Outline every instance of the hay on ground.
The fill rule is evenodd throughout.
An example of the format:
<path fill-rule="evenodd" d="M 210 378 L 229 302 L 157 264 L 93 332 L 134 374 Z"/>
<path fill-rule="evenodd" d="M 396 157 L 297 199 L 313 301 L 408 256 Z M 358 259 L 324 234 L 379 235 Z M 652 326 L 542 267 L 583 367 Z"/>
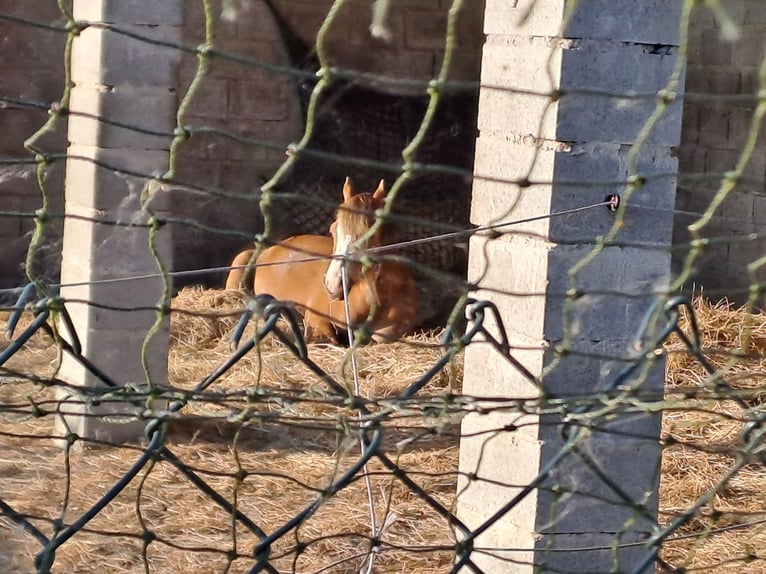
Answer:
<path fill-rule="evenodd" d="M 713 572 L 766 572 L 764 518 L 766 473 L 757 448 L 747 460 L 741 457 L 748 436 L 745 425 L 762 411 L 766 316 L 699 299 L 694 304 L 703 354 L 721 377 L 712 377 L 676 336 L 667 343 L 667 406 L 663 418 L 664 452 L 660 496 L 661 522 L 668 525 L 709 493 L 713 494 L 664 544 L 661 557 L 675 567 Z M 179 459 L 266 532 L 272 532 L 321 497 L 321 493 L 358 458 L 359 446 L 344 425 L 353 424 L 354 411 L 341 401 L 329 401 L 328 387 L 272 337 L 267 339 L 212 386 L 209 395 L 192 397 L 171 426 L 167 446 Z M 144 550 L 152 572 L 222 572 L 231 558 L 231 572 L 247 571 L 254 563 L 250 552 L 258 540 L 167 461 L 158 461 L 148 467 L 82 531 L 57 550 L 55 568 L 62 572 L 144 572 Z M 2 456 L 0 460 L 2 499 L 49 535 L 55 521 L 72 522 L 103 496 L 139 457 L 143 447 L 134 445 L 65 451 L 52 438 L 53 416 L 24 416 L 29 404 L 50 408 L 56 396 L 53 387 L 6 376 L 0 386 Z M 454 534 L 449 524 L 374 459 L 370 465 L 376 520 L 392 517 L 375 560 L 375 572 L 448 572 L 453 564 Z M 370 522 L 365 483 L 360 478 L 326 501 L 318 511 L 271 547 L 271 560 L 280 570 L 307 572 L 357 572 L 369 547 Z M 235 325 L 241 301 L 234 293 L 188 288 L 175 297 L 172 320 L 168 384 L 180 394 L 187 392 L 229 356 L 227 337 Z M 383 448 L 431 496 L 449 509 L 455 506 L 459 430 L 455 420 L 428 418 L 423 412 L 399 413 L 401 428 L 388 427 Z M 362 397 L 393 397 L 418 378 L 442 355 L 437 332 L 408 338 L 404 343 L 366 346 L 356 351 Z M 29 572 L 40 545 L 8 519 L 0 520 L 0 569 L 5 572 Z M 6 366 L 8 370 L 51 378 L 58 363 L 56 346 L 39 333 Z M 310 357 L 348 389 L 354 386 L 348 350 L 327 345 L 310 345 Z M 444 369 L 423 388 L 424 397 L 459 391 L 463 368 L 459 359 Z M 690 326 L 687 315 L 682 326 L 687 333 Z"/>
<path fill-rule="evenodd" d="M 675 567 L 706 572 L 766 572 L 766 554 L 762 551 L 766 540 L 766 494 L 766 468 L 759 453 L 744 460 L 746 422 L 762 413 L 766 359 L 763 352 L 766 344 L 766 314 L 748 312 L 725 301 L 713 303 L 699 296 L 693 305 L 703 355 L 715 372 L 712 376 L 678 338 L 674 336 L 667 344 L 667 409 L 663 418 L 663 438 L 667 445 L 664 450 L 660 493 L 661 521 L 668 524 L 701 500 L 708 500 L 663 546 L 662 557 Z M 689 312 L 684 312 L 681 325 L 684 332 L 691 335 L 693 326 Z"/>
<path fill-rule="evenodd" d="M 168 446 L 172 453 L 266 532 L 272 532 L 322 497 L 321 492 L 357 460 L 360 448 L 352 433 L 342 431 L 341 421 L 352 421 L 356 413 L 341 401 L 323 402 L 330 390 L 280 343 L 269 337 L 212 386 L 210 396 L 192 398 L 170 428 Z M 235 557 L 230 572 L 245 572 L 253 566 L 252 550 L 259 538 L 243 528 L 168 462 L 160 461 L 147 468 L 78 534 L 56 551 L 56 568 L 62 571 L 143 572 L 142 539 L 149 531 L 154 539 L 145 550 L 153 572 L 221 572 L 229 559 Z M 3 417 L 0 421 L 4 452 L 0 465 L 3 500 L 49 534 L 53 520 L 73 521 L 104 495 L 141 454 L 138 446 L 80 449 L 65 453 L 51 438 L 53 417 L 30 419 Z M 272 563 L 283 571 L 357 572 L 370 546 L 370 520 L 365 482 L 358 479 L 322 505 L 294 531 L 271 547 Z M 408 570 L 427 573 L 448 571 L 452 563 L 454 539 L 451 526 L 377 462 L 369 464 L 377 521 L 390 520 L 375 562 L 375 572 Z M 173 303 L 168 381 L 171 388 L 187 392 L 230 356 L 228 338 L 242 303 L 235 293 L 188 288 L 181 291 Z M 457 428 L 452 421 L 440 421 L 436 435 L 428 429 L 436 423 L 421 415 L 407 418 L 408 430 L 389 429 L 383 447 L 395 462 L 435 499 L 450 508 L 455 491 L 457 463 Z M 416 335 L 400 343 L 364 346 L 356 351 L 362 397 L 394 397 L 421 376 L 442 354 L 438 333 Z M 46 336 L 38 333 L 7 367 L 48 378 L 55 373 L 58 353 Z M 348 349 L 325 345 L 310 345 L 310 357 L 347 388 L 354 388 Z M 15 534 L 4 543 L 12 554 L 4 571 L 26 571 L 41 546 L 5 520 L 0 530 Z M 0 387 L 3 405 L 55 399 L 53 388 L 22 382 Z M 429 382 L 422 391 L 426 394 L 460 390 L 461 362 L 453 362 Z M 249 404 L 247 397 L 270 396 L 273 400 Z"/>

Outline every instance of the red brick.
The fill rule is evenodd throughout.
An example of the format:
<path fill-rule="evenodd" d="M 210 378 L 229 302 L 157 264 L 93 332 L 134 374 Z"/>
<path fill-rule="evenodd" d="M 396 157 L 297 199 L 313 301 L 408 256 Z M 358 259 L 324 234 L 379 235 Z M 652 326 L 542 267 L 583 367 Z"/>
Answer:
<path fill-rule="evenodd" d="M 44 125 L 48 118 L 47 114 L 43 111 L 24 109 L 0 108 L 0 128 L 3 136 L 0 140 L 0 154 L 24 158 L 31 158 L 30 153 L 24 149 L 24 141 L 35 133 L 38 129 Z M 63 151 L 65 147 L 65 132 L 66 122 L 60 121 L 60 126 L 53 132 L 44 136 L 37 144 L 44 149 L 49 150 Z"/>
<path fill-rule="evenodd" d="M 202 3 L 196 0 L 186 0 L 184 8 L 184 29 L 183 36 L 186 43 L 202 42 L 205 37 L 205 17 Z M 221 2 L 219 0 L 214 3 L 212 12 L 214 36 L 216 40 L 234 36 L 236 33 L 236 26 L 235 22 L 224 21 L 220 18 L 221 12 Z"/>
<path fill-rule="evenodd" d="M 287 75 L 270 71 L 258 65 L 264 64 L 288 67 L 285 56 L 276 43 L 233 39 L 228 42 L 216 43 L 216 49 L 224 55 L 213 54 L 209 58 L 205 77 L 220 79 L 232 78 L 239 79 L 243 77 L 256 78 L 281 77 Z M 185 54 L 181 61 L 178 72 L 181 83 L 189 83 L 197 71 L 199 63 L 198 56 L 191 54 Z M 243 62 L 231 58 L 244 58 Z"/>
<path fill-rule="evenodd" d="M 407 11 L 406 18 L 405 45 L 409 48 L 420 50 L 435 50 L 444 49 L 447 25 L 447 15 L 440 13 L 421 11 Z"/>
<path fill-rule="evenodd" d="M 764 185 L 766 178 L 766 156 L 762 153 L 755 153 L 748 162 L 743 172 L 743 176 L 747 181 L 738 186 L 752 191 L 756 193 L 763 193 Z"/>
<path fill-rule="evenodd" d="M 4 71 L 10 69 L 41 69 L 61 71 L 63 64 L 63 50 L 65 43 L 66 35 L 62 33 L 38 28 L 25 27 L 14 23 L 0 23 L 0 66 Z"/>
<path fill-rule="evenodd" d="M 236 34 L 238 38 L 254 40 L 282 42 L 282 37 L 273 15 L 265 2 L 242 3 L 243 8 L 239 13 L 236 22 Z"/>
<path fill-rule="evenodd" d="M 709 172 L 721 173 L 732 170 L 736 165 L 739 158 L 740 152 L 734 150 L 714 149 L 707 152 L 706 171 Z"/>
<path fill-rule="evenodd" d="M 408 79 L 426 82 L 434 77 L 434 69 L 435 55 L 430 51 L 410 51 L 380 50 L 376 52 L 369 50 L 353 50 L 348 46 L 338 48 L 338 52 L 332 54 L 332 60 L 334 64 L 350 70 L 365 72 L 399 80 Z"/>
<path fill-rule="evenodd" d="M 742 66 L 747 63 L 732 59 L 733 44 L 720 38 L 720 31 L 716 29 L 711 29 L 703 32 L 703 45 L 702 52 L 703 60 L 706 65 L 726 65 L 735 61 Z"/>
<path fill-rule="evenodd" d="M 728 95 L 740 93 L 740 72 L 736 69 L 714 68 L 707 68 L 709 87 L 709 93 L 717 95 Z"/>
<path fill-rule="evenodd" d="M 391 5 L 391 12 L 397 12 L 402 11 L 405 9 L 428 10 L 440 11 L 440 4 L 439 0 L 392 0 Z M 449 8 L 452 0 L 448 0 L 449 4 L 448 6 L 441 5 L 442 11 L 447 11 L 443 8 Z"/>
<path fill-rule="evenodd" d="M 729 111 L 728 148 L 736 150 L 742 150 L 749 133 L 753 117 L 753 110 L 745 108 L 734 108 Z M 763 155 L 762 150 L 758 154 Z"/>
<path fill-rule="evenodd" d="M 766 9 L 762 0 L 745 0 L 745 14 L 743 22 L 751 26 L 759 26 L 766 25 Z"/>
<path fill-rule="evenodd" d="M 761 27 L 745 26 L 742 29 L 742 35 L 740 39 L 732 45 L 731 62 L 737 66 L 758 66 L 762 63 L 764 56 L 764 47 L 766 44 L 766 32 Z"/>
<path fill-rule="evenodd" d="M 356 18 L 352 20 L 346 31 L 346 36 L 350 44 L 357 46 L 366 46 L 374 50 L 383 47 L 391 49 L 403 46 L 405 42 L 405 15 L 403 11 L 397 11 L 391 10 L 385 20 L 385 27 L 391 37 L 387 40 L 382 38 L 376 38 L 372 36 L 370 29 L 372 22 L 372 11 L 368 9 L 363 11 Z"/>
<path fill-rule="evenodd" d="M 315 43 L 317 32 L 324 21 L 332 4 L 332 0 L 277 0 L 275 3 L 277 9 L 284 17 L 291 30 L 304 42 L 309 45 L 313 45 Z"/>
<path fill-rule="evenodd" d="M 0 210 L 16 210 L 31 209 L 39 207 L 40 193 L 36 179 L 36 165 L 18 163 L 14 165 L 2 165 L 2 177 L 0 177 L 0 196 L 2 200 L 0 204 Z"/>
<path fill-rule="evenodd" d="M 252 144 L 239 142 L 222 135 L 203 133 L 196 134 L 191 139 L 184 143 L 184 153 L 196 157 L 219 161 L 244 160 L 268 162 L 285 160 L 284 150 L 290 142 L 285 133 L 287 129 L 285 122 L 264 121 L 254 120 L 247 122 L 247 130 L 243 130 L 241 120 L 219 120 L 216 125 L 211 126 L 210 122 L 201 122 L 197 125 L 208 127 L 214 127 L 225 133 L 231 134 L 241 138 L 264 141 L 274 144 L 276 150 L 272 150 Z"/>
<path fill-rule="evenodd" d="M 737 1 L 730 1 L 720 5 L 721 7 L 736 26 L 740 26 L 748 23 L 746 19 L 746 11 L 745 2 L 739 0 Z M 721 21 L 717 17 L 715 21 L 715 26 L 719 28 L 721 27 Z"/>
<path fill-rule="evenodd" d="M 216 141 L 220 136 L 204 132 L 193 133 L 190 138 L 181 144 L 180 151 L 181 157 L 186 158 L 195 158 L 195 161 L 210 158 L 217 159 L 217 155 L 214 152 Z M 198 121 L 194 121 L 194 118 L 189 118 L 187 124 L 192 131 L 197 127 L 205 126 L 205 128 L 216 127 L 210 125 L 203 120 Z"/>
<path fill-rule="evenodd" d="M 702 173 L 705 171 L 706 155 L 706 149 L 685 143 L 678 148 L 679 168 L 679 173 L 683 174 L 694 173 Z"/>
<path fill-rule="evenodd" d="M 685 91 L 688 93 L 704 94 L 709 93 L 709 74 L 710 68 L 706 66 L 693 65 L 689 65 L 686 70 L 685 83 Z"/>
<path fill-rule="evenodd" d="M 245 59 L 242 61 L 233 60 L 225 56 L 213 56 L 210 60 L 210 66 L 209 71 L 212 76 L 219 77 L 228 77 L 238 79 L 244 76 L 252 78 L 274 76 L 275 73 L 266 70 L 258 64 L 288 66 L 283 50 L 276 43 L 270 42 L 236 39 L 224 42 L 216 47 L 228 56 Z"/>
<path fill-rule="evenodd" d="M 723 217 L 734 218 L 742 220 L 751 216 L 754 204 L 752 194 L 743 192 L 739 187 L 729 193 L 719 208 L 717 214 Z"/>
<path fill-rule="evenodd" d="M 704 63 L 703 52 L 703 43 L 704 45 L 702 30 L 691 27 L 689 31 L 689 36 L 687 46 L 687 58 L 689 64 L 699 64 Z"/>
<path fill-rule="evenodd" d="M 5 2 L 2 9 L 5 14 L 27 18 L 35 21 L 47 23 L 61 22 L 63 17 L 56 2 L 52 2 L 49 0 L 18 0 L 15 2 Z"/>
<path fill-rule="evenodd" d="M 0 184 L 0 193 L 3 197 L 0 209 L 0 236 L 3 242 L 10 238 L 16 238 L 20 236 L 22 232 L 22 222 L 26 217 L 6 215 L 9 212 L 22 212 L 32 214 L 40 206 L 41 198 L 38 189 L 36 194 L 16 194 L 18 187 L 13 185 Z"/>
<path fill-rule="evenodd" d="M 485 37 L 483 32 L 484 10 L 484 0 L 468 0 L 459 14 L 457 36 L 458 45 L 463 48 L 467 48 L 477 49 L 483 46 Z"/>
<path fill-rule="evenodd" d="M 17 70 L 11 69 L 6 69 L 3 76 L 2 85 L 2 95 L 14 98 L 48 104 L 59 99 L 64 89 L 64 79 L 63 68 L 57 73 L 50 70 L 29 69 L 25 67 Z"/>
<path fill-rule="evenodd" d="M 224 118 L 228 116 L 228 97 L 230 85 L 230 81 L 225 79 L 219 79 L 204 77 L 193 94 L 193 97 L 186 113 L 191 116 L 210 118 Z M 179 103 L 188 89 L 189 85 L 181 85 L 179 88 Z"/>
<path fill-rule="evenodd" d="M 285 92 L 284 82 L 266 81 L 232 81 L 231 86 L 228 112 L 231 117 L 274 121 L 286 119 L 288 114 L 288 102 Z"/>
<path fill-rule="evenodd" d="M 337 41 L 343 41 L 348 42 L 351 30 L 361 30 L 363 33 L 369 29 L 372 15 L 370 4 L 369 2 L 362 3 L 356 0 L 350 0 L 342 5 L 340 9 L 336 12 L 327 30 L 325 38 Z M 320 25 L 325 25 L 323 21 Z"/>
<path fill-rule="evenodd" d="M 712 11 L 703 6 L 698 6 L 700 7 L 692 11 L 690 18 L 690 34 L 694 34 L 698 33 L 702 30 L 712 29 L 712 28 L 716 27 L 716 20 Z"/>
<path fill-rule="evenodd" d="M 754 198 L 753 211 L 752 216 L 758 221 L 763 221 L 766 217 L 766 198 L 762 195 L 756 195 Z"/>
<path fill-rule="evenodd" d="M 217 187 L 219 184 L 219 172 L 220 160 L 201 159 L 191 154 L 191 150 L 187 148 L 183 148 L 180 153 L 176 165 L 176 170 L 175 177 L 178 181 L 185 182 L 204 187 Z M 184 192 L 182 195 L 190 201 L 196 196 Z"/>
<path fill-rule="evenodd" d="M 228 192 L 247 194 L 257 194 L 261 185 L 273 175 L 274 167 L 270 165 L 264 165 L 251 161 L 227 161 L 221 165 L 221 173 L 220 184 L 221 188 Z"/>
<path fill-rule="evenodd" d="M 714 148 L 725 148 L 728 137 L 728 111 L 724 109 L 709 109 L 700 111 L 699 143 L 704 146 Z"/>
<path fill-rule="evenodd" d="M 759 69 L 756 67 L 750 67 L 744 68 L 740 68 L 740 88 L 742 94 L 749 94 L 755 96 L 759 90 Z"/>
<path fill-rule="evenodd" d="M 302 132 L 296 133 L 294 127 L 287 122 L 278 122 L 258 120 L 248 122 L 248 130 L 242 135 L 267 142 L 275 149 L 259 147 L 247 146 L 249 155 L 246 159 L 267 163 L 276 162 L 279 166 L 285 159 L 285 153 L 287 145 L 300 139 Z"/>
<path fill-rule="evenodd" d="M 184 54 L 181 59 L 178 68 L 178 82 L 180 86 L 188 85 L 196 74 L 198 67 L 198 59 L 196 55 L 190 54 Z M 211 76 L 209 70 L 207 76 Z"/>
<path fill-rule="evenodd" d="M 36 225 L 36 221 L 32 218 L 20 218 L 18 222 L 19 224 L 19 232 L 17 233 L 17 237 L 22 236 L 26 234 L 30 234 L 35 231 Z M 53 233 L 52 223 L 49 223 L 49 233 Z"/>
<path fill-rule="evenodd" d="M 479 81 L 481 77 L 481 52 L 476 50 L 457 50 L 453 55 L 450 70 L 447 78 L 452 81 Z M 437 74 L 442 64 L 443 54 L 437 54 L 433 73 Z"/>
<path fill-rule="evenodd" d="M 682 121 L 682 141 L 686 144 L 693 144 L 697 142 L 699 133 L 699 122 L 700 110 L 697 105 L 686 103 L 683 108 Z"/>
<path fill-rule="evenodd" d="M 22 237 L 16 237 L 0 241 L 0 276 L 11 277 L 18 279 L 23 276 L 22 268 L 26 255 L 31 236 Z"/>

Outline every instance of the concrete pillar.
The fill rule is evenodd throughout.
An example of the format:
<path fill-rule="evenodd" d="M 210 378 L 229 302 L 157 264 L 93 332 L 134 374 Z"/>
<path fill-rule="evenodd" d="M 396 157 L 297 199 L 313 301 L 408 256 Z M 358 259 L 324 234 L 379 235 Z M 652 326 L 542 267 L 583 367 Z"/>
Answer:
<path fill-rule="evenodd" d="M 166 208 L 160 191 L 142 210 L 140 195 L 150 177 L 167 172 L 170 137 L 151 135 L 98 121 L 98 117 L 129 126 L 171 134 L 175 126 L 176 80 L 180 52 L 116 33 L 96 24 L 83 30 L 74 41 L 71 66 L 73 84 L 68 132 L 69 143 L 65 185 L 65 215 L 61 293 L 64 298 L 127 308 L 156 306 L 164 293 L 160 278 L 101 283 L 97 281 L 159 273 L 149 246 L 149 211 L 161 215 Z M 72 302 L 67 304 L 83 346 L 83 354 L 121 386 L 147 382 L 141 358 L 142 343 L 157 316 L 153 310 L 122 312 Z M 182 0 L 73 0 L 75 20 L 109 24 L 134 33 L 165 41 L 180 41 L 183 16 Z M 126 404 L 103 403 L 99 405 L 69 405 L 63 408 L 73 414 L 59 423 L 59 433 L 68 428 L 82 437 L 112 441 L 136 440 L 142 436 L 145 423 L 115 416 L 120 413 L 134 413 L 136 409 Z M 166 383 L 168 336 L 167 319 L 147 348 L 146 356 L 150 383 Z M 66 358 L 59 376 L 72 384 L 85 387 L 103 387 L 102 383 L 78 362 Z M 170 228 L 160 229 L 155 242 L 166 267 L 170 267 Z"/>
<path fill-rule="evenodd" d="M 629 151 L 658 103 L 656 98 L 640 100 L 577 94 L 576 90 L 597 90 L 615 94 L 652 93 L 666 87 L 677 58 L 681 0 L 582 0 L 562 39 L 560 30 L 568 3 L 564 0 L 536 0 L 529 18 L 524 19 L 534 0 L 487 0 L 482 85 L 526 91 L 522 93 L 482 87 L 474 174 L 515 181 L 549 182 L 526 187 L 477 179 L 473 185 L 472 223 L 483 225 L 598 203 L 611 193 L 624 193 L 626 216 L 616 240 L 636 246 L 608 246 L 575 274 L 571 269 L 594 249 L 595 237 L 607 235 L 616 218 L 604 206 L 572 215 L 517 225 L 500 238 L 472 238 L 468 279 L 479 283 L 478 297 L 497 303 L 515 357 L 544 384 L 539 390 L 488 344 L 475 343 L 466 350 L 464 393 L 471 396 L 522 398 L 586 396 L 606 387 L 637 352 L 633 341 L 656 291 L 668 286 L 676 170 L 674 151 L 680 136 L 680 105 L 671 104 L 637 155 L 637 171 L 644 176 L 667 172 L 670 176 L 648 180 L 628 198 L 620 184 L 603 186 L 596 182 L 627 180 L 631 172 Z M 579 428 L 563 424 L 566 413 L 521 414 L 518 410 L 467 415 L 462 426 L 458 514 L 471 530 L 483 529 L 473 542 L 472 560 L 488 573 L 577 572 L 631 572 L 654 554 L 641 544 L 654 527 L 661 454 L 659 445 L 660 415 L 606 408 L 609 416 L 578 415 L 574 410 L 588 403 L 571 399 L 568 419 L 593 426 L 580 434 L 575 451 L 564 456 L 545 479 L 515 504 L 508 504 L 558 456 L 564 444 L 562 430 Z M 663 360 L 654 356 L 622 384 L 662 396 Z M 565 95 L 556 101 L 529 92 L 549 93 L 557 88 Z"/>

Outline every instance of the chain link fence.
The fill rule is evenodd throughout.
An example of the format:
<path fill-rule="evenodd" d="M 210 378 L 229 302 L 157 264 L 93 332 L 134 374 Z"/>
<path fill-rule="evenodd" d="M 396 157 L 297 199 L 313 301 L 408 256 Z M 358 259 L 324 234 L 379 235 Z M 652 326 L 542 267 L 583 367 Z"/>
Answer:
<path fill-rule="evenodd" d="M 0 223 L 27 233 L 26 285 L 3 290 L 5 339 L 0 354 L 0 566 L 7 572 L 484 572 L 499 560 L 509 571 L 764 572 L 762 367 L 766 325 L 761 311 L 761 235 L 757 206 L 763 194 L 762 63 L 742 65 L 742 75 L 719 90 L 707 65 L 722 73 L 722 52 L 734 53 L 766 31 L 766 8 L 756 2 L 682 1 L 679 48 L 647 47 L 679 56 L 669 83 L 686 74 L 687 93 L 601 93 L 595 88 L 522 94 L 554 102 L 581 94 L 653 109 L 634 146 L 645 145 L 667 107 L 683 98 L 684 116 L 680 162 L 675 244 L 641 246 L 677 263 L 671 284 L 643 282 L 616 295 L 649 303 L 637 328 L 623 335 L 635 342 L 630 351 L 603 350 L 607 368 L 575 374 L 588 380 L 579 392 L 554 393 L 546 382 L 566 354 L 588 362 L 588 352 L 565 346 L 583 326 L 565 321 L 564 351 L 540 373 L 530 369 L 524 354 L 531 349 L 508 337 L 513 327 L 492 294 L 558 302 L 562 314 L 584 297 L 601 295 L 586 279 L 604 246 L 632 249 L 617 234 L 631 219 L 631 192 L 667 173 L 645 177 L 635 152 L 621 180 L 590 184 L 600 198 L 530 214 L 524 201 L 499 222 L 475 227 L 469 220 L 472 181 L 486 181 L 520 193 L 547 183 L 532 178 L 537 155 L 524 168 L 530 177 L 503 179 L 473 171 L 479 90 L 515 91 L 460 77 L 453 70 L 482 51 L 471 24 L 481 23 L 484 5 L 470 0 L 360 3 L 211 1 L 183 2 L 183 40 L 176 43 L 146 28 L 77 19 L 68 1 L 0 6 L 0 24 L 7 43 L 21 37 L 37 60 L 53 51 L 61 90 L 54 102 L 13 81 L 0 89 L 0 122 L 23 120 L 24 148 L 0 157 L 0 185 L 21 198 L 20 183 L 34 181 L 36 207 L 0 202 Z M 389 226 L 419 284 L 422 331 L 388 344 L 343 347 L 307 341 L 294 306 L 264 296 L 252 298 L 218 288 L 237 248 L 264 247 L 297 232 L 326 233 L 348 174 L 370 191 L 381 176 L 391 185 L 377 222 Z M 87 118 L 103 125 L 171 141 L 167 172 L 146 174 L 99 159 L 98 168 L 143 185 L 120 209 L 90 217 L 65 211 L 61 193 L 67 150 L 62 131 L 81 112 L 71 111 L 72 44 L 90 28 L 139 44 L 147 54 L 170 50 L 181 55 L 174 132 L 123 123 L 118 113 Z M 59 296 L 63 219 L 78 218 L 105 226 L 146 229 L 166 298 L 149 308 Z M 564 271 L 575 287 L 563 293 L 517 292 L 466 279 L 468 239 L 480 236 L 486 245 L 534 235 L 519 227 L 535 221 L 575 222 L 596 211 L 610 220 L 606 236 L 583 238 L 587 250 Z M 69 311 L 79 306 L 116 311 L 128 318 L 147 310 L 170 324 L 167 380 L 125 381 L 109 356 L 89 356 Z M 487 533 L 533 501 L 548 501 L 549 514 L 535 519 L 535 532 L 569 534 L 583 499 L 617 514 L 622 527 L 585 546 L 516 547 L 513 534 L 488 547 Z M 480 347 L 529 386 L 519 395 L 478 396 L 462 391 L 464 354 Z M 370 34 L 381 55 L 404 36 L 394 61 L 405 67 L 426 58 L 431 67 L 398 77 L 342 66 L 344 43 Z M 605 467 L 601 436 L 656 450 L 658 491 Z M 722 281 L 699 295 L 695 274 L 725 249 L 729 270 L 738 246 L 756 247 L 743 255 L 747 286 Z M 66 418 L 74 412 L 113 424 L 140 424 L 143 438 L 127 444 L 71 431 Z M 530 433 L 547 438 L 544 456 L 525 484 L 497 481 L 485 475 L 485 467 L 522 466 L 531 458 L 520 439 Z M 478 523 L 466 520 L 459 501 L 470 490 L 485 492 L 491 517 Z M 99 385 L 78 387 L 59 373 L 64 355 Z M 151 242 L 166 228 L 174 230 L 173 266 Z M 728 108 L 726 151 L 706 130 Z M 655 420 L 657 435 L 639 433 L 632 422 Z M 744 307 L 717 301 L 724 291 L 739 297 Z M 591 571 L 579 556 L 607 555 Z M 158 192 L 168 196 L 169 208 L 153 211 Z M 247 28 L 267 18 L 275 34 Z M 492 453 L 505 440 L 512 445 L 507 459 Z M 460 425 L 469 417 L 487 422 L 468 431 Z M 583 483 L 571 460 L 596 478 Z M 570 4 L 571 22 L 589 1 Z M 128 293 L 136 276 L 116 278 Z M 488 274 L 498 264 L 484 247 Z M 615 317 L 607 332 L 627 328 Z M 8 50 L 2 66 L 15 70 Z M 465 442 L 480 443 L 469 456 Z M 250 49 L 274 56 L 258 59 Z"/>

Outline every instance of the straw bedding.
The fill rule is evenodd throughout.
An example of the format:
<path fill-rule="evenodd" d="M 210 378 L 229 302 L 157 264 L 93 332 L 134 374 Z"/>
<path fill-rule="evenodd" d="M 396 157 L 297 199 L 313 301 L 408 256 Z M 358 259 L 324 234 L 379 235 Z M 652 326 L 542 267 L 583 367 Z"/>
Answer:
<path fill-rule="evenodd" d="M 210 388 L 211 400 L 190 402 L 170 427 L 167 445 L 177 457 L 266 532 L 272 532 L 309 505 L 359 457 L 359 443 L 336 431 L 355 414 L 342 403 L 327 404 L 327 388 L 280 343 L 269 337 Z M 254 564 L 250 553 L 258 538 L 241 526 L 233 528 L 231 515 L 213 503 L 168 462 L 158 462 L 143 472 L 79 534 L 57 550 L 54 572 L 144 572 L 142 533 L 150 531 L 156 539 L 145 549 L 151 572 L 223 572 L 229 558 L 237 557 L 228 572 L 247 572 Z M 49 437 L 53 431 L 52 417 L 24 420 L 10 412 L 0 420 L 2 435 L 3 453 L 0 459 L 1 497 L 17 511 L 34 515 L 33 523 L 48 534 L 53 520 L 72 521 L 94 503 L 125 473 L 140 454 L 140 447 L 73 449 L 68 456 Z M 357 572 L 369 546 L 370 519 L 364 480 L 357 479 L 322 506 L 295 530 L 271 546 L 272 562 L 282 571 L 317 572 Z M 442 572 L 450 568 L 454 541 L 450 526 L 376 462 L 369 465 L 377 522 L 390 517 L 375 564 L 375 572 Z M 230 312 L 242 306 L 234 293 L 187 288 L 174 299 L 172 320 L 168 383 L 178 391 L 191 389 L 230 355 L 227 337 L 238 319 Z M 397 413 L 408 429 L 387 429 L 382 449 L 428 493 L 449 508 L 454 498 L 458 427 L 449 420 Z M 366 346 L 356 353 L 363 396 L 388 397 L 399 394 L 442 356 L 437 333 L 412 336 L 403 343 Z M 0 518 L 0 571 L 33 572 L 32 557 L 40 548 L 38 543 Z M 44 335 L 37 335 L 6 367 L 47 377 L 55 371 L 56 351 Z M 313 360 L 349 388 L 353 384 L 347 350 L 315 343 L 309 350 Z M 0 405 L 22 405 L 54 399 L 54 390 L 29 383 L 0 384 Z M 459 390 L 462 366 L 458 360 L 435 376 L 421 392 L 434 395 Z M 245 409 L 249 395 L 253 401 L 252 413 Z M 400 442 L 417 434 L 417 440 Z"/>
<path fill-rule="evenodd" d="M 719 485 L 742 449 L 743 420 L 762 404 L 766 316 L 696 300 L 704 354 L 724 373 L 726 382 L 743 393 L 739 402 L 721 398 L 698 363 L 676 338 L 666 345 L 668 372 L 667 408 L 663 424 L 664 452 L 660 502 L 663 523 L 689 508 L 706 490 L 720 486 L 710 501 L 664 545 L 662 558 L 675 565 L 715 572 L 766 572 L 764 561 L 742 561 L 763 553 L 766 472 L 757 457 L 746 461 L 726 484 Z M 354 414 L 346 405 L 326 403 L 324 386 L 280 344 L 269 337 L 211 388 L 216 400 L 190 402 L 170 428 L 167 444 L 173 453 L 265 531 L 272 532 L 311 503 L 358 458 L 360 446 L 341 431 Z M 213 503 L 168 462 L 158 461 L 144 471 L 80 533 L 57 550 L 54 572 L 144 572 L 144 552 L 151 572 L 222 572 L 233 557 L 229 572 L 246 572 L 254 563 L 248 555 L 258 538 L 240 526 L 233 527 L 231 515 Z M 0 402 L 7 410 L 0 419 L 0 486 L 6 503 L 35 517 L 32 521 L 44 532 L 51 533 L 51 520 L 73 521 L 116 482 L 141 453 L 138 446 L 75 449 L 67 454 L 51 440 L 52 417 L 29 418 L 13 412 L 8 405 L 26 406 L 55 398 L 51 388 L 26 382 L 0 384 Z M 272 562 L 282 571 L 315 572 L 357 572 L 369 545 L 370 520 L 365 483 L 360 478 L 318 508 L 317 512 L 271 547 Z M 377 522 L 389 516 L 380 553 L 375 557 L 374 572 L 448 572 L 453 563 L 454 534 L 447 523 L 375 461 L 370 466 Z M 241 305 L 232 293 L 187 288 L 178 295 L 172 306 L 190 313 L 173 313 L 168 383 L 178 390 L 190 389 L 229 356 L 227 337 L 237 317 L 225 314 Z M 411 478 L 445 506 L 454 509 L 459 421 L 412 412 L 399 413 L 397 421 L 408 428 L 388 428 L 383 448 Z M 442 354 L 436 333 L 411 337 L 404 343 L 363 347 L 357 354 L 362 396 L 393 397 L 427 370 Z M 0 519 L 0 572 L 30 572 L 40 545 L 7 520 Z M 56 350 L 39 334 L 6 367 L 46 377 L 55 370 Z M 353 383 L 346 350 L 313 344 L 309 353 L 321 367 L 349 386 Z M 422 389 L 423 396 L 458 392 L 463 370 L 460 356 Z M 729 364 L 732 349 L 740 351 L 738 360 Z M 146 532 L 155 538 L 145 547 Z"/>
<path fill-rule="evenodd" d="M 693 303 L 704 355 L 720 376 L 712 379 L 676 336 L 667 345 L 667 408 L 663 420 L 663 436 L 665 440 L 660 493 L 661 518 L 667 523 L 676 515 L 685 511 L 708 492 L 714 493 L 690 521 L 673 534 L 664 546 L 663 557 L 676 566 L 688 569 L 699 568 L 707 572 L 765 572 L 766 514 L 766 469 L 762 460 L 762 447 L 756 447 L 750 456 L 743 456 L 747 439 L 745 422 L 758 416 L 763 410 L 766 331 L 766 313 L 751 314 L 724 301 L 712 303 L 698 297 Z M 691 333 L 688 312 L 682 324 L 686 333 Z"/>

